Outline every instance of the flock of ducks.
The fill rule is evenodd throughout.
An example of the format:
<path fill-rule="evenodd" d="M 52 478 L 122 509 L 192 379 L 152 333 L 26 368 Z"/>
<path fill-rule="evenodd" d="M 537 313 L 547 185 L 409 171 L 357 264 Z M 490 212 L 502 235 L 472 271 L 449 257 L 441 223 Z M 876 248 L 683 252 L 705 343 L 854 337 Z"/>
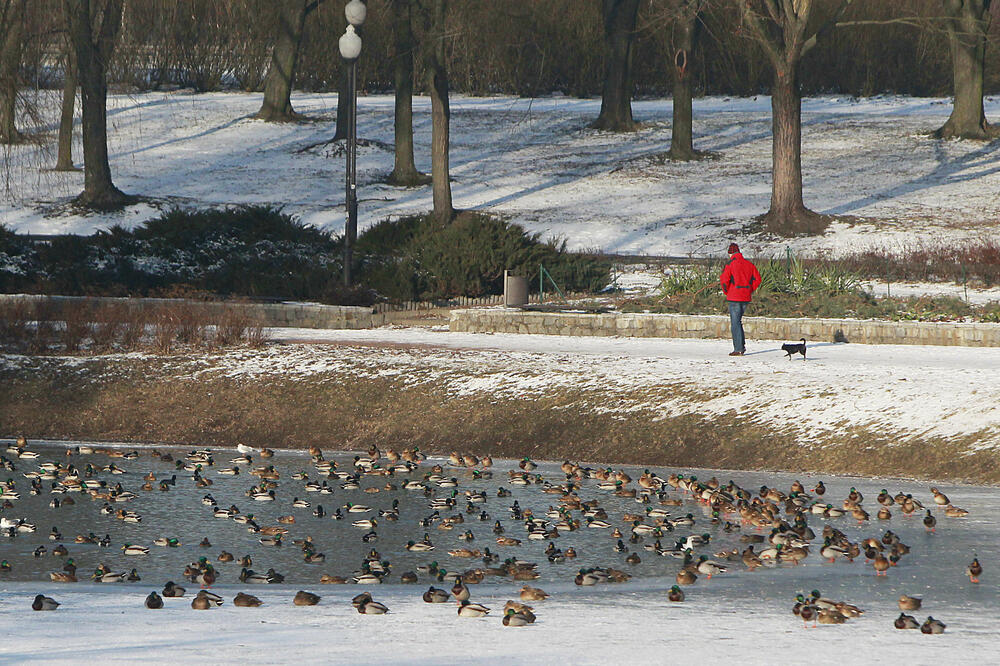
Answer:
<path fill-rule="evenodd" d="M 787 562 L 794 565 L 817 555 L 831 563 L 864 560 L 878 576 L 887 576 L 911 551 L 891 529 L 853 541 L 837 526 L 853 520 L 860 529 L 888 523 L 896 511 L 904 516 L 920 516 L 928 534 L 937 531 L 937 516 L 910 493 L 881 491 L 870 506 L 854 487 L 841 502 L 831 502 L 821 481 L 809 490 L 796 480 L 787 491 L 765 485 L 755 489 L 679 473 L 661 476 L 647 469 L 635 479 L 622 470 L 587 467 L 565 460 L 559 478 L 544 478 L 528 457 L 505 474 L 507 485 L 527 487 L 552 497 L 548 510 L 536 513 L 513 499 L 502 520 L 484 510 L 489 494 L 476 483 L 493 478 L 492 459 L 451 453 L 448 466 L 428 463 L 418 448 L 382 452 L 374 447 L 343 468 L 317 448 L 310 449 L 312 470 L 293 473 L 288 484 L 299 489 L 285 493 L 281 473 L 267 461 L 275 453 L 241 446 L 228 467 L 217 464 L 211 450 L 195 450 L 175 460 L 171 454 L 152 450 L 149 456 L 172 466 L 170 478 L 149 472 L 136 493 L 127 489 L 121 479 L 131 473 L 114 462 L 102 465 L 92 455 L 135 462 L 139 452 L 81 446 L 67 450 L 66 461 L 35 462 L 39 456 L 22 437 L 0 456 L 0 466 L 9 471 L 21 471 L 31 494 L 50 493 L 50 508 L 75 503 L 71 495 L 87 497 L 100 513 L 132 525 L 143 522 L 140 513 L 120 507 L 148 492 L 169 492 L 182 482 L 209 490 L 213 474 L 253 478 L 245 494 L 248 502 L 281 502 L 319 518 L 348 521 L 364 544 L 377 542 L 380 522 L 413 521 L 425 535 L 407 541 L 405 551 L 428 554 L 438 548 L 429 532 L 450 533 L 469 545 L 446 550 L 454 562 L 480 561 L 476 566 L 448 571 L 434 561 L 401 574 L 398 581 L 413 584 L 423 578 L 433 583 L 421 596 L 427 604 L 455 603 L 458 617 L 484 617 L 491 609 L 471 599 L 474 586 L 489 577 L 527 583 L 540 577 L 539 564 L 516 556 L 527 541 L 546 542 L 541 556 L 556 565 L 578 558 L 577 547 L 556 545 L 576 530 L 607 530 L 608 552 L 618 553 L 623 565 L 575 568 L 572 579 L 579 587 L 624 582 L 632 577 L 624 568 L 639 565 L 646 556 L 678 559 L 676 582 L 665 595 L 673 603 L 685 602 L 684 588 L 740 568 L 750 571 Z M 203 555 L 178 574 L 201 588 L 191 598 L 192 609 L 209 610 L 225 603 L 210 587 L 227 576 L 249 586 L 282 583 L 285 577 L 273 569 L 254 571 L 250 553 L 239 557 L 223 549 L 213 563 Z M 261 548 L 298 547 L 305 563 L 320 564 L 326 559 L 313 535 L 290 537 L 299 519 L 294 512 L 276 517 L 275 524 L 263 524 L 253 512 L 219 504 L 209 491 L 202 497 L 206 519 L 231 520 L 246 527 Z M 842 624 L 864 612 L 850 603 L 828 599 L 815 591 L 797 595 L 792 611 L 805 625 Z M 390 580 L 392 564 L 373 547 L 350 576 L 321 575 L 322 584 L 375 584 Z M 22 488 L 11 479 L 0 483 L 0 533 L 8 538 L 37 530 L 27 519 L 12 517 Z M 540 588 L 522 585 L 518 599 L 506 602 L 501 623 L 516 627 L 531 625 L 536 619 L 532 605 L 550 596 Z M 409 491 L 381 509 L 354 500 L 331 511 L 297 495 L 369 494 L 397 490 Z M 894 627 L 938 634 L 946 625 L 931 617 L 921 623 L 904 611 L 920 609 L 921 598 L 902 595 Z M 50 554 L 66 558 L 61 570 L 48 573 L 51 582 L 77 583 L 77 567 L 55 526 L 48 537 L 58 543 Z M 163 609 L 165 599 L 185 597 L 186 589 L 171 580 L 144 600 L 146 609 Z M 116 572 L 100 563 L 89 578 L 98 583 L 140 581 L 137 569 Z M 934 509 L 949 519 L 969 515 L 936 488 L 930 488 Z M 386 614 L 390 609 L 366 591 L 351 599 L 359 614 Z M 634 500 L 637 508 L 612 518 L 601 494 Z M 712 551 L 712 531 L 736 536 L 745 547 Z M 141 558 L 150 554 L 150 546 L 128 541 L 119 547 L 124 556 Z M 466 522 L 489 527 L 495 547 L 471 548 L 484 531 L 465 528 Z M 73 543 L 110 546 L 110 539 L 90 532 L 73 537 Z M 301 589 L 291 601 L 298 606 L 318 605 L 322 597 Z M 264 603 L 257 597 L 240 591 L 231 602 L 238 607 L 257 607 Z M 32 601 L 33 610 L 56 610 L 60 602 L 40 594 Z M 975 556 L 964 573 L 975 584 L 984 570 Z M 155 538 L 152 547 L 175 548 L 182 544 L 177 536 Z M 501 484 L 493 497 L 510 498 L 513 492 Z M 1 561 L 0 574 L 13 570 L 10 561 Z M 230 565 L 239 567 L 239 575 L 218 571 Z M 43 557 L 48 549 L 39 545 L 33 556 Z M 199 546 L 212 548 L 206 537 Z"/>

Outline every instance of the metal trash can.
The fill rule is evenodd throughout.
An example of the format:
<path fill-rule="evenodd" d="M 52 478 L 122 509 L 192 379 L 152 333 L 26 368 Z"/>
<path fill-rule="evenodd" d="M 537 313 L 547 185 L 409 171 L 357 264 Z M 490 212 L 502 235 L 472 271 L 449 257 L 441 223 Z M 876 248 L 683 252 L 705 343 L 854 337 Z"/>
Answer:
<path fill-rule="evenodd" d="M 526 278 L 513 275 L 508 270 L 504 270 L 504 307 L 515 307 L 528 304 L 528 283 Z"/>

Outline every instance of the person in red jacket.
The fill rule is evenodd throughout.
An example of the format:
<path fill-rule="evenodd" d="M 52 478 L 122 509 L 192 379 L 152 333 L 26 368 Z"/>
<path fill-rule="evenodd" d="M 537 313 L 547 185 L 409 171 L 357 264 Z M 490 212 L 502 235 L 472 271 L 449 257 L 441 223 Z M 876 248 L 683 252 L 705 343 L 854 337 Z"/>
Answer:
<path fill-rule="evenodd" d="M 736 243 L 731 243 L 728 248 L 729 260 L 720 277 L 720 283 L 727 300 L 731 322 L 731 331 L 734 349 L 730 356 L 743 356 L 745 352 L 745 336 L 742 324 L 742 318 L 747 306 L 751 302 L 752 294 L 761 284 L 761 277 L 755 265 L 743 257 Z"/>

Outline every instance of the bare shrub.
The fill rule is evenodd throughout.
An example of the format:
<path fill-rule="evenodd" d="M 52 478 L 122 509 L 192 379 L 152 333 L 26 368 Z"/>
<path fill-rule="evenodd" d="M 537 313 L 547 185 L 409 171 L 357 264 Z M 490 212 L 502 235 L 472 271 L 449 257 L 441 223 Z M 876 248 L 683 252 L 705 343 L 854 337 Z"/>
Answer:
<path fill-rule="evenodd" d="M 26 348 L 32 333 L 28 327 L 32 317 L 30 305 L 22 301 L 0 303 L 0 348 L 15 351 L 20 351 Z"/>
<path fill-rule="evenodd" d="M 172 352 L 174 343 L 177 339 L 181 328 L 179 320 L 176 314 L 173 310 L 168 308 L 156 315 L 153 326 L 153 347 L 158 353 L 165 354 Z"/>
<path fill-rule="evenodd" d="M 91 335 L 95 349 L 103 351 L 109 351 L 113 350 L 118 339 L 122 334 L 124 327 L 124 321 L 127 315 L 127 307 L 117 304 L 112 304 L 98 309 L 95 315 Z"/>
<path fill-rule="evenodd" d="M 232 346 L 238 344 L 246 339 L 248 330 L 251 324 L 250 319 L 243 307 L 227 307 L 221 316 L 216 328 L 215 344 L 220 347 Z"/>
<path fill-rule="evenodd" d="M 85 339 L 92 333 L 90 323 L 91 317 L 91 311 L 86 303 L 67 303 L 63 309 L 63 315 L 64 325 L 61 330 L 61 340 L 67 353 L 77 353 L 81 348 Z"/>
<path fill-rule="evenodd" d="M 263 347 L 267 343 L 270 338 L 268 330 L 262 325 L 258 323 L 253 323 L 247 327 L 245 342 L 246 346 L 255 349 Z"/>
<path fill-rule="evenodd" d="M 149 318 L 146 312 L 140 307 L 126 307 L 124 309 L 123 317 L 121 321 L 122 332 L 121 333 L 121 343 L 123 348 L 128 351 L 133 351 L 139 348 L 142 343 L 145 336 L 146 327 L 149 322 Z"/>
<path fill-rule="evenodd" d="M 199 309 L 188 303 L 182 303 L 171 309 L 177 321 L 177 339 L 181 344 L 198 346 L 204 343 L 206 335 L 206 324 L 204 311 Z"/>

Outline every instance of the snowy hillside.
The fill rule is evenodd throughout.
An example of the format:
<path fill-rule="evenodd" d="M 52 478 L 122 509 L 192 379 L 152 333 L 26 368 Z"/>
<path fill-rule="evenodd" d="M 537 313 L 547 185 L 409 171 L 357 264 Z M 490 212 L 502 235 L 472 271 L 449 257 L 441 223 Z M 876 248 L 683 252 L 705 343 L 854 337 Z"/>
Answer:
<path fill-rule="evenodd" d="M 644 127 L 634 134 L 614 135 L 587 129 L 601 102 L 558 97 L 539 99 L 457 97 L 452 104 L 452 170 L 455 206 L 505 213 L 532 230 L 567 238 L 572 248 L 647 254 L 718 254 L 731 237 L 752 249 L 783 251 L 786 240 L 753 238 L 739 230 L 768 207 L 770 187 L 770 114 L 768 97 L 695 100 L 695 147 L 717 153 L 717 159 L 689 164 L 661 163 L 655 157 L 670 147 L 670 100 L 636 101 L 633 112 Z M 308 147 L 333 135 L 336 95 L 294 95 L 294 107 L 316 121 L 296 124 L 268 124 L 251 118 L 260 106 L 260 95 L 233 93 L 195 95 L 182 92 L 111 96 L 109 100 L 110 152 L 116 185 L 150 201 L 116 215 L 80 216 L 64 205 L 82 189 L 83 175 L 45 171 L 54 162 L 53 147 L 3 147 L 4 184 L 0 220 L 11 228 L 32 233 L 86 233 L 115 224 L 130 225 L 156 214 L 156 206 L 267 203 L 280 205 L 310 223 L 335 230 L 343 227 L 343 146 Z M 791 241 L 797 251 L 945 241 L 994 233 L 1000 216 L 1000 174 L 993 158 L 998 144 L 934 141 L 921 134 L 942 124 L 950 110 L 950 100 L 888 97 L 857 99 L 828 97 L 803 102 L 805 202 L 819 212 L 871 219 L 834 225 L 824 237 Z M 379 184 L 392 168 L 393 97 L 381 95 L 359 99 L 359 136 L 368 142 L 358 153 L 362 228 L 388 216 L 425 211 L 431 207 L 430 188 L 402 190 Z M 429 99 L 414 100 L 417 166 L 429 171 Z M 987 116 L 1000 114 L 1000 100 L 987 100 Z"/>

